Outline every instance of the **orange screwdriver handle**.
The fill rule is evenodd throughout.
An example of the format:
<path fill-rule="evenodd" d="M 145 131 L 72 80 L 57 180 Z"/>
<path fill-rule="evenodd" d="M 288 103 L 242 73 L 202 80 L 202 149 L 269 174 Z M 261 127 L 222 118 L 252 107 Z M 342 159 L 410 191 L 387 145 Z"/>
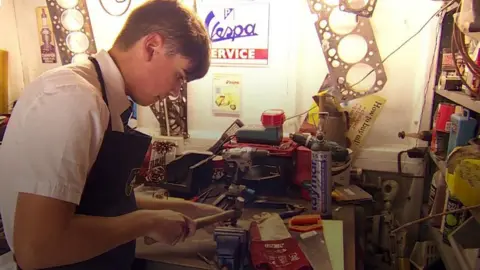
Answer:
<path fill-rule="evenodd" d="M 318 215 L 301 215 L 299 216 L 293 217 L 293 218 L 289 220 L 289 229 L 293 231 L 302 232 L 306 232 L 314 230 L 319 230 L 323 228 L 322 218 Z"/>

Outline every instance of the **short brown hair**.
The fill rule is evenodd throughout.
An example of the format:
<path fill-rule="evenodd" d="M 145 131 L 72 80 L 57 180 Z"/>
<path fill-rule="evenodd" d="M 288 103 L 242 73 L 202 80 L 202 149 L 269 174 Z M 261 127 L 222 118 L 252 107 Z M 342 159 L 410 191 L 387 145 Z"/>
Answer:
<path fill-rule="evenodd" d="M 206 29 L 204 25 L 196 15 L 192 11 L 176 0 L 149 0 L 131 12 L 114 43 L 114 47 L 126 51 L 142 38 L 151 33 L 159 33 L 165 40 L 166 45 L 172 48 L 171 53 L 178 53 L 190 60 L 191 66 L 187 73 L 187 80 L 190 81 L 204 77 L 208 71 L 210 64 L 210 40 Z"/>

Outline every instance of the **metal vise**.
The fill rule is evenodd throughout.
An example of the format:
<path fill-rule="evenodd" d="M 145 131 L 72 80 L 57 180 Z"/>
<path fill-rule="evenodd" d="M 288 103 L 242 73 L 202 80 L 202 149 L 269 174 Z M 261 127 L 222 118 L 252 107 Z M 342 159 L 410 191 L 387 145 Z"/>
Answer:
<path fill-rule="evenodd" d="M 222 269 L 226 268 L 229 270 L 243 270 L 245 265 L 248 265 L 249 243 L 249 238 L 248 231 L 242 228 L 236 227 L 217 227 L 214 232 L 214 239 L 217 245 L 216 252 L 216 256 L 218 261 L 218 265 L 222 267 Z"/>

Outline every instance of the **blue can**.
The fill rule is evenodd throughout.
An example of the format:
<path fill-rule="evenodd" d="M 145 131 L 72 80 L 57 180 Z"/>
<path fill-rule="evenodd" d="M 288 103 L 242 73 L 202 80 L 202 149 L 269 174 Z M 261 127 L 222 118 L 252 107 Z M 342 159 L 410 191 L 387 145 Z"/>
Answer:
<path fill-rule="evenodd" d="M 332 157 L 330 151 L 316 151 L 315 147 L 312 147 L 312 154 L 311 158 L 312 164 L 311 163 L 312 171 L 311 196 L 312 210 L 320 214 L 324 218 L 330 218 L 332 215 L 332 193 L 333 185 L 331 167 L 332 169 Z"/>

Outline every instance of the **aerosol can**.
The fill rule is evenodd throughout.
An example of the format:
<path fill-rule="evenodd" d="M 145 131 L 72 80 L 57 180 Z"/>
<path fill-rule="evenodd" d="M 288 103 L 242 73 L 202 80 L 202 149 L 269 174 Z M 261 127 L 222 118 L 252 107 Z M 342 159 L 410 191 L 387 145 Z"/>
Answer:
<path fill-rule="evenodd" d="M 332 172 L 331 170 L 332 166 L 332 152 L 327 148 L 321 142 L 312 144 L 311 150 L 312 154 L 311 159 L 312 163 L 311 165 L 312 171 L 311 194 L 312 210 L 319 213 L 324 218 L 331 218 L 332 214 L 332 196 L 331 196 L 333 187 Z"/>
<path fill-rule="evenodd" d="M 310 135 L 305 136 L 305 135 L 296 133 L 298 134 L 290 134 L 290 138 L 295 142 L 308 148 L 311 150 L 311 174 L 312 178 L 311 187 L 311 196 L 312 210 L 320 214 L 324 218 L 330 218 L 332 214 L 332 198 L 331 194 L 333 189 L 332 165 L 332 152 L 336 160 L 341 160 L 349 154 L 346 148 L 342 147 L 335 143 L 323 140 Z"/>

